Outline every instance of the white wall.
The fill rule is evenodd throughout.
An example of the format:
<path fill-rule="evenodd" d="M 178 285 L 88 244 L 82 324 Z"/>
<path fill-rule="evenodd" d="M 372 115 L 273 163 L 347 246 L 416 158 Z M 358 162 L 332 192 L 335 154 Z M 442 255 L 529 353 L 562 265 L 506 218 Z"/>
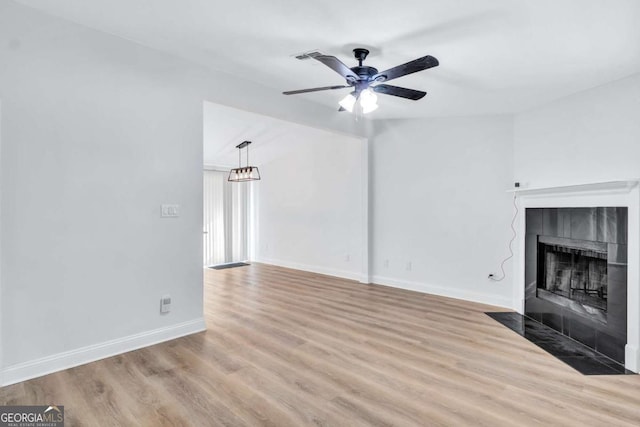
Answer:
<path fill-rule="evenodd" d="M 199 321 L 202 328 L 201 214 L 201 102 L 191 94 L 178 90 L 180 74 L 163 67 L 162 58 L 134 46 L 129 48 L 124 43 L 17 8 L 3 7 L 0 20 L 0 36 L 2 72 L 0 79 L 3 103 L 2 187 L 2 314 L 4 363 L 6 368 L 152 330 Z M 178 203 L 182 206 L 181 219 L 160 219 L 160 203 Z M 164 292 L 173 295 L 173 313 L 162 317 L 159 312 L 159 299 Z"/>
<path fill-rule="evenodd" d="M 372 215 L 371 266 L 374 283 L 387 284 L 421 291 L 506 306 L 511 306 L 511 263 L 506 263 L 507 277 L 501 283 L 487 280 L 488 273 L 500 274 L 499 263 L 508 253 L 507 244 L 510 238 L 511 198 L 505 191 L 512 186 L 512 121 L 510 117 L 452 118 L 376 122 L 378 127 L 371 151 L 371 209 Z"/>
<path fill-rule="evenodd" d="M 280 95 L 276 91 L 196 66 L 171 56 L 1 0 L 0 5 L 0 98 L 3 102 L 0 180 L 3 184 L 1 213 L 2 253 L 0 266 L 2 343 L 5 382 L 15 381 L 202 328 L 202 101 L 206 99 L 303 122 L 317 123 L 348 132 L 359 132 L 357 125 L 325 108 Z M 159 214 L 161 203 L 180 203 L 182 215 L 177 219 L 160 219 Z M 173 296 L 173 310 L 168 316 L 159 315 L 159 297 L 166 292 Z"/>
<path fill-rule="evenodd" d="M 533 110 L 519 114 L 515 117 L 514 128 L 514 175 L 516 180 L 531 187 L 541 187 L 582 183 L 589 183 L 640 177 L 640 121 L 637 116 L 640 109 L 640 74 L 573 95 Z"/>
<path fill-rule="evenodd" d="M 364 234 L 366 218 L 366 195 L 363 190 L 363 152 L 366 148 L 364 140 L 306 127 L 299 127 L 296 131 L 282 134 L 278 142 L 279 146 L 286 147 L 277 157 L 269 156 L 265 163 L 259 164 L 262 180 L 253 184 L 257 194 L 257 260 L 279 265 L 359 280 L 364 280 L 366 238 Z"/>

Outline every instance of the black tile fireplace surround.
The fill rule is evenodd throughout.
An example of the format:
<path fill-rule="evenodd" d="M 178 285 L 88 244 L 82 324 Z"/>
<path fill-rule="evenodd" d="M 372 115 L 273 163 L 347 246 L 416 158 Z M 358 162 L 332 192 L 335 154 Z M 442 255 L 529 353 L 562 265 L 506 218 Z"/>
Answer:
<path fill-rule="evenodd" d="M 530 317 L 570 337 L 619 362 L 624 364 L 627 324 L 627 207 L 595 207 L 591 208 L 526 208 L 525 265 L 525 314 Z"/>

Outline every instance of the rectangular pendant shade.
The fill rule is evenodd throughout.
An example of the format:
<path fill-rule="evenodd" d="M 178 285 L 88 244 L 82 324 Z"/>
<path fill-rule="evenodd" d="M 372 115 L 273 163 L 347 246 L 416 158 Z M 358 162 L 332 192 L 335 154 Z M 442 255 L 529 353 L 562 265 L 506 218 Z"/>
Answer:
<path fill-rule="evenodd" d="M 260 176 L 259 172 L 258 167 L 254 166 L 245 166 L 247 167 L 242 167 L 231 169 L 228 179 L 229 182 L 240 182 L 260 180 Z"/>

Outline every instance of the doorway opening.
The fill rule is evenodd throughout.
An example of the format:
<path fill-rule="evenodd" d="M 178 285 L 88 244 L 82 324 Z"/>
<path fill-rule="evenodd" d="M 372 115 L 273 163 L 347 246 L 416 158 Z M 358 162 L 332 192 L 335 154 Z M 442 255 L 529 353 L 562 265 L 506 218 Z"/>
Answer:
<path fill-rule="evenodd" d="M 203 169 L 219 172 L 208 173 L 205 198 L 204 233 L 206 243 L 204 255 L 206 267 L 221 263 L 233 263 L 245 261 L 274 265 L 359 280 L 368 281 L 368 145 L 365 139 L 283 120 L 205 101 L 203 105 Z M 229 171 L 247 164 L 260 168 L 261 180 L 228 183 Z M 239 159 L 238 145 L 245 141 L 252 142 L 250 160 Z M 217 202 L 206 199 L 213 196 Z"/>
<path fill-rule="evenodd" d="M 246 262 L 249 258 L 249 223 L 250 201 L 250 183 L 236 183 L 227 181 L 228 171 L 205 169 L 203 175 L 203 267 L 212 267 Z"/>

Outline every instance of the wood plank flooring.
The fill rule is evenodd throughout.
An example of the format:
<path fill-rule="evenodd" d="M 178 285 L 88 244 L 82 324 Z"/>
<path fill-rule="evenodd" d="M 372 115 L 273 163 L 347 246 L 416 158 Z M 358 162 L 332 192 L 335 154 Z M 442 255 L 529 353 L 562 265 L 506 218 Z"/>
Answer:
<path fill-rule="evenodd" d="M 208 331 L 0 389 L 0 404 L 64 404 L 68 426 L 255 426 L 467 426 L 640 426 L 640 376 L 584 376 L 482 313 L 497 310 L 493 307 L 271 266 L 255 264 L 248 267 L 205 271 L 205 313 Z"/>

